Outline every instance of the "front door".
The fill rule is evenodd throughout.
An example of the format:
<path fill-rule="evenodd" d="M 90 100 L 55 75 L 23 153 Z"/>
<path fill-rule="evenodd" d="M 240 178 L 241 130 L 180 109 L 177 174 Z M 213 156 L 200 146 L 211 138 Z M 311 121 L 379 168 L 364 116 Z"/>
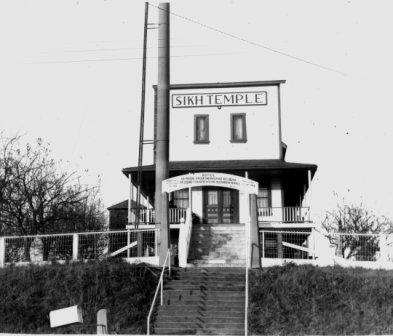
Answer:
<path fill-rule="evenodd" d="M 228 224 L 229 223 L 234 223 L 238 222 L 238 191 L 230 189 L 214 187 L 208 187 L 204 189 L 204 221 L 209 224 L 222 223 Z"/>

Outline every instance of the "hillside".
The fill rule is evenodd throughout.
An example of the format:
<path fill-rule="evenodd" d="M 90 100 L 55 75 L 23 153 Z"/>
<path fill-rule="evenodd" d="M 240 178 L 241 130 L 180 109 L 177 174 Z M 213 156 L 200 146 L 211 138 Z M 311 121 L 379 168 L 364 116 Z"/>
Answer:
<path fill-rule="evenodd" d="M 356 268 L 297 266 L 290 264 L 283 267 L 273 267 L 260 270 L 252 271 L 250 279 L 250 309 L 249 322 L 251 334 L 297 335 L 304 334 L 393 334 L 393 272 L 381 270 L 376 271 Z"/>
<path fill-rule="evenodd" d="M 102 262 L 76 263 L 64 265 L 55 264 L 46 266 L 7 267 L 0 270 L 0 332 L 7 333 L 95 333 L 96 313 L 99 309 L 105 308 L 109 310 L 108 315 L 109 333 L 146 333 L 146 319 L 158 279 L 156 275 L 159 271 L 142 265 L 138 266 L 119 261 L 104 261 Z M 82 306 L 84 324 L 51 329 L 49 325 L 49 311 L 77 304 Z"/>

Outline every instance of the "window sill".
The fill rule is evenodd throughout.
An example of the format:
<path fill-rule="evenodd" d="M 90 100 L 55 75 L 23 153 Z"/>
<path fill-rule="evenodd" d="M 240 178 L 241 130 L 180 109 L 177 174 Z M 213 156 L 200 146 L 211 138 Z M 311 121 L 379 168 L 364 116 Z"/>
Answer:
<path fill-rule="evenodd" d="M 210 144 L 210 141 L 194 141 L 194 144 Z"/>
<path fill-rule="evenodd" d="M 246 143 L 247 141 L 247 139 L 243 140 L 230 140 L 231 143 Z"/>

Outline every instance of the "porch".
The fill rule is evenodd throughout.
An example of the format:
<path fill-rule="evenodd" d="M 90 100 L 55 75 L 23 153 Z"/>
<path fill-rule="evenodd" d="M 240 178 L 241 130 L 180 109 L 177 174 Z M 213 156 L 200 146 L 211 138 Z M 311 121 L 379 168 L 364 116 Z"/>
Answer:
<path fill-rule="evenodd" d="M 258 219 L 259 227 L 271 227 L 275 224 L 309 224 L 313 222 L 310 219 L 310 207 L 257 207 Z M 169 208 L 169 222 L 171 226 L 176 225 L 175 227 L 185 222 L 187 208 Z M 139 210 L 139 221 L 140 225 L 155 225 L 155 212 L 154 208 L 148 209 L 144 208 Z M 130 221 L 129 225 L 134 225 L 136 221 L 137 208 L 130 208 Z"/>

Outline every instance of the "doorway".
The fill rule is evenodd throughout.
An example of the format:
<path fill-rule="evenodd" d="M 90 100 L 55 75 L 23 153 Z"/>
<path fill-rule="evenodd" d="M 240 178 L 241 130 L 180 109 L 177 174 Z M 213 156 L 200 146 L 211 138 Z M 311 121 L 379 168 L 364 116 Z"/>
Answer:
<path fill-rule="evenodd" d="M 226 188 L 216 187 L 206 187 L 203 192 L 204 208 L 204 222 L 210 224 L 216 224 L 221 223 L 225 224 L 238 223 L 239 212 L 239 208 L 238 204 L 239 194 L 237 190 L 230 189 Z"/>

